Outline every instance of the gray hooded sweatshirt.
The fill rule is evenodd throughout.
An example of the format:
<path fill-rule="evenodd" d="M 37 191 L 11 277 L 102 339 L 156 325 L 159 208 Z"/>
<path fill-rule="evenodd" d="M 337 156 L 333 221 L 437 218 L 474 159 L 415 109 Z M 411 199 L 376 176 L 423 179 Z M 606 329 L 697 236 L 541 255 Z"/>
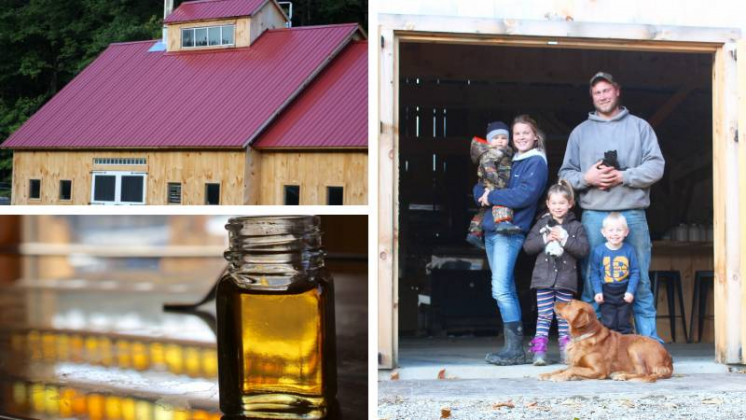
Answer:
<path fill-rule="evenodd" d="M 587 120 L 577 126 L 570 135 L 562 165 L 559 171 L 559 177 L 567 180 L 580 195 L 579 205 L 588 210 L 615 211 L 648 208 L 650 203 L 649 194 L 650 186 L 659 180 L 663 174 L 665 162 L 660 150 L 656 136 L 652 128 L 646 121 L 631 114 L 623 106 L 620 112 L 611 119 L 605 119 L 591 112 Z M 619 164 L 623 175 L 623 183 L 606 191 L 595 188 L 586 183 L 583 177 L 586 171 L 594 164 L 603 158 L 605 151 L 616 150 Z"/>

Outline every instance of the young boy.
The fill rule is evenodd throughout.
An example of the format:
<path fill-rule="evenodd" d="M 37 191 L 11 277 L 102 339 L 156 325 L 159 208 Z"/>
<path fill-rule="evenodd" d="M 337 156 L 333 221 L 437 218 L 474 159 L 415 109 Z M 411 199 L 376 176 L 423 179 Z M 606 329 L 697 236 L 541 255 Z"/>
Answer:
<path fill-rule="evenodd" d="M 635 249 L 629 244 L 624 242 L 629 232 L 625 217 L 617 212 L 612 212 L 603 221 L 601 232 L 607 242 L 596 247 L 591 254 L 590 268 L 591 272 L 590 278 L 594 294 L 594 300 L 600 304 L 601 321 L 606 327 L 624 334 L 633 333 L 630 321 L 632 304 L 640 275 Z"/>
<path fill-rule="evenodd" d="M 485 187 L 485 197 L 491 190 L 506 188 L 509 182 L 512 163 L 513 150 L 509 145 L 509 130 L 507 125 L 500 121 L 489 123 L 487 129 L 486 141 L 477 137 L 472 138 L 470 153 L 473 162 L 478 164 L 477 175 Z M 502 206 L 493 206 L 490 213 L 494 219 L 498 232 L 505 233 L 520 232 L 519 228 L 511 223 L 513 218 L 512 209 Z M 486 211 L 483 207 L 472 219 L 470 223 L 466 241 L 480 248 L 484 248 L 483 230 L 481 224 Z"/>

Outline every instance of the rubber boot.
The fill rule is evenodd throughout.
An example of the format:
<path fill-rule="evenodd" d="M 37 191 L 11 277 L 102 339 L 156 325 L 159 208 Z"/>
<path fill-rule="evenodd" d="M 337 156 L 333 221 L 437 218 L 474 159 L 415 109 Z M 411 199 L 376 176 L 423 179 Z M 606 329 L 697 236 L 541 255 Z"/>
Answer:
<path fill-rule="evenodd" d="M 560 353 L 560 363 L 565 364 L 567 364 L 567 348 L 571 340 L 572 339 L 568 336 L 560 336 L 558 340 Z"/>
<path fill-rule="evenodd" d="M 547 363 L 546 357 L 548 342 L 548 336 L 536 336 L 530 343 L 530 347 L 529 351 L 533 353 L 532 362 L 534 366 L 545 366 Z"/>
<path fill-rule="evenodd" d="M 510 365 L 524 364 L 528 363 L 523 346 L 523 330 L 521 322 L 509 322 L 504 324 L 505 345 L 501 351 L 497 353 L 491 353 L 487 354 L 485 359 L 487 363 L 503 366 Z"/>

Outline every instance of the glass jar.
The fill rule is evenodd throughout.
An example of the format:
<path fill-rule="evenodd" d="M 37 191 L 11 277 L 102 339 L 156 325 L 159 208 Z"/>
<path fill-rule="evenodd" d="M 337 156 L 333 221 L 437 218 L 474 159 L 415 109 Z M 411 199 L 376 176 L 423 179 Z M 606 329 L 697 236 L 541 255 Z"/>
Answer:
<path fill-rule="evenodd" d="M 229 248 L 224 255 L 229 264 L 228 272 L 220 279 L 217 290 L 218 352 L 220 407 L 225 414 L 252 418 L 313 419 L 325 418 L 336 397 L 336 360 L 333 282 L 325 267 L 318 216 L 284 216 L 280 217 L 242 217 L 230 219 L 226 227 L 229 232 Z"/>

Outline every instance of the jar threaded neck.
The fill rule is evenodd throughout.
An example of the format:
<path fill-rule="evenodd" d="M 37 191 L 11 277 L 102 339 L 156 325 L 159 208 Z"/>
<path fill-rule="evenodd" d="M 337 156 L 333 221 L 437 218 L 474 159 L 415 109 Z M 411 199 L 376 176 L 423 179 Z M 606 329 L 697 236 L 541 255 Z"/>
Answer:
<path fill-rule="evenodd" d="M 318 216 L 283 216 L 261 217 L 238 217 L 229 219 L 226 228 L 229 232 L 229 248 L 223 255 L 229 263 L 229 270 L 237 281 L 246 285 L 284 287 L 316 271 L 324 266 L 324 252 L 321 246 L 320 220 Z"/>

